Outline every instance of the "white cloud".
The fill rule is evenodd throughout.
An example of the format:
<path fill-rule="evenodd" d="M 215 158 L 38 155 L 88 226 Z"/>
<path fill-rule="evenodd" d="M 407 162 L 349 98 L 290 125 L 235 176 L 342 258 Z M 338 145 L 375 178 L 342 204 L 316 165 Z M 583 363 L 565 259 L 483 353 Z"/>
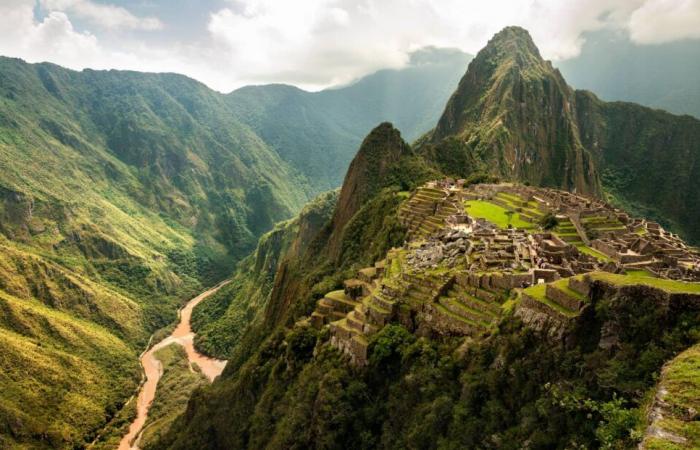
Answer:
<path fill-rule="evenodd" d="M 645 44 L 652 44 L 668 42 L 689 38 L 700 38 L 700 0 L 649 0 L 631 15 L 629 23 L 630 36 L 634 42 Z"/>
<path fill-rule="evenodd" d="M 425 46 L 454 47 L 473 53 L 483 47 L 491 36 L 507 25 L 521 25 L 529 30 L 545 58 L 564 59 L 574 56 L 580 51 L 584 32 L 606 28 L 628 31 L 635 42 L 646 44 L 700 36 L 699 0 L 597 0 L 575 1 L 547 0 L 321 0 L 230 0 L 224 7 L 210 13 L 206 28 L 201 30 L 196 41 L 182 42 L 177 34 L 168 35 L 168 27 L 160 32 L 134 36 L 119 30 L 164 28 L 159 19 L 137 16 L 117 5 L 118 0 L 109 0 L 111 5 L 89 0 L 40 0 L 43 10 L 50 11 L 42 20 L 34 16 L 35 0 L 0 0 L 0 54 L 21 57 L 31 61 L 49 61 L 76 69 L 87 67 L 179 72 L 202 81 L 217 90 L 227 91 L 245 84 L 284 82 L 315 89 L 346 82 L 378 69 L 405 65 L 411 51 Z M 77 30 L 71 21 L 75 17 L 95 26 L 89 32 Z"/>
<path fill-rule="evenodd" d="M 0 28 L 4 31 L 0 41 L 0 54 L 24 58 L 31 61 L 46 60 L 69 66 L 74 66 L 76 61 L 84 61 L 88 64 L 96 62 L 100 54 L 100 50 L 96 37 L 88 33 L 82 33 L 76 32 L 65 14 L 60 12 L 52 12 L 41 22 L 35 22 L 33 14 L 33 1 L 11 0 L 0 5 Z"/>
<path fill-rule="evenodd" d="M 138 17 L 122 7 L 109 4 L 103 4 L 88 0 L 41 0 L 42 7 L 49 11 L 59 11 L 72 13 L 101 27 L 113 29 L 125 28 L 129 29 L 156 30 L 163 28 L 163 24 L 159 19 L 152 17 Z"/>
<path fill-rule="evenodd" d="M 295 82 L 304 85 L 319 85 L 345 82 L 381 67 L 397 67 L 405 63 L 410 50 L 429 45 L 457 47 L 470 52 L 477 52 L 493 34 L 508 25 L 522 25 L 530 30 L 545 57 L 559 59 L 575 56 L 581 49 L 581 32 L 614 25 L 621 13 L 630 13 L 634 0 L 596 0 L 584 2 L 563 2 L 559 0 L 492 0 L 488 2 L 455 0 L 299 0 L 294 2 L 270 0 L 239 0 L 231 5 L 212 14 L 209 29 L 214 39 L 223 45 L 225 53 L 224 61 L 230 61 L 232 71 L 246 80 Z"/>

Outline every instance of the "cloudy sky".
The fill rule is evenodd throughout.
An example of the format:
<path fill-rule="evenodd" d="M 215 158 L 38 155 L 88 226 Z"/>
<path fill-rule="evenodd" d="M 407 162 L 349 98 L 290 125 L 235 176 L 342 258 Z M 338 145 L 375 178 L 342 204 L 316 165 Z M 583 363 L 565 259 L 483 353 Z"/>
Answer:
<path fill-rule="evenodd" d="M 546 58 L 560 60 L 577 56 L 586 32 L 604 29 L 618 30 L 640 45 L 652 45 L 684 39 L 700 39 L 700 0 L 276 0 L 0 0 L 0 55 L 19 57 L 31 62 L 48 61 L 72 68 L 121 69 L 183 73 L 223 92 L 248 84 L 286 82 L 312 90 L 340 84 L 382 68 L 406 65 L 409 52 L 425 46 L 454 47 L 475 54 L 495 32 L 508 25 L 520 25 L 528 29 Z"/>

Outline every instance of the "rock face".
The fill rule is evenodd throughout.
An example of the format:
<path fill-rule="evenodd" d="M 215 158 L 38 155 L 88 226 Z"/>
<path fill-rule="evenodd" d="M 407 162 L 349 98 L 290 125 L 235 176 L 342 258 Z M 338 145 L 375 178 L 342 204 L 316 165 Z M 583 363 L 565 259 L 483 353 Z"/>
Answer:
<path fill-rule="evenodd" d="M 654 110 L 630 103 L 614 102 L 603 102 L 590 92 L 576 91 L 577 117 L 582 143 L 593 154 L 605 188 L 630 205 L 638 204 L 650 209 L 644 215 L 652 214 L 658 220 L 662 220 L 665 225 L 674 224 L 674 228 L 696 243 L 700 237 L 700 130 L 700 121 L 690 116 L 675 116 L 662 110 Z"/>
<path fill-rule="evenodd" d="M 574 93 L 557 70 L 547 61 L 543 60 L 527 31 L 517 27 L 509 27 L 496 34 L 471 63 L 457 90 L 448 102 L 445 111 L 432 135 L 433 156 L 442 166 L 455 156 L 449 153 L 467 153 L 469 169 L 489 172 L 506 178 L 596 195 L 601 192 L 599 180 L 590 154 L 581 143 L 575 116 Z"/>
<path fill-rule="evenodd" d="M 526 182 L 535 185 L 561 188 L 578 193 L 601 197 L 605 190 L 626 207 L 634 206 L 635 211 L 672 225 L 692 241 L 700 239 L 700 163 L 700 121 L 690 116 L 679 116 L 629 103 L 600 101 L 593 93 L 572 89 L 550 62 L 543 60 L 526 30 L 510 26 L 495 35 L 471 63 L 432 134 L 421 142 L 420 151 L 448 175 L 465 176 L 478 172 L 496 175 L 502 179 Z"/>
<path fill-rule="evenodd" d="M 692 431 L 700 417 L 700 398 L 697 394 L 700 387 L 700 345 L 696 345 L 682 353 L 665 365 L 661 372 L 661 379 L 656 391 L 653 403 L 648 412 L 648 420 L 649 424 L 643 441 L 638 448 L 642 449 L 666 448 L 666 446 L 674 448 L 697 448 L 700 444 L 700 436 Z"/>
<path fill-rule="evenodd" d="M 341 233 L 348 221 L 357 213 L 361 206 L 381 189 L 385 184 L 386 178 L 390 177 L 397 164 L 404 158 L 413 154 L 411 148 L 402 138 L 400 132 L 389 123 L 382 123 L 373 130 L 365 139 L 350 165 L 343 184 L 334 216 L 332 222 L 334 233 L 330 241 L 331 249 L 337 249 L 342 237 Z"/>

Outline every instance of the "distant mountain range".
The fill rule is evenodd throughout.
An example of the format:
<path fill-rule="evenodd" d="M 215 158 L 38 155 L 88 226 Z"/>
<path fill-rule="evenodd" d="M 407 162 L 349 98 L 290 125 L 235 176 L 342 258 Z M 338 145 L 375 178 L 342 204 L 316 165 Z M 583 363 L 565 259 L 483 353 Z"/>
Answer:
<path fill-rule="evenodd" d="M 18 59 L 0 58 L 0 336 L 5 344 L 0 364 L 0 447 L 70 448 L 84 446 L 121 408 L 139 379 L 137 356 L 152 333 L 172 322 L 183 299 L 228 274 L 278 222 L 294 217 L 311 198 L 346 181 L 337 208 L 332 193 L 304 210 L 303 218 L 285 222 L 261 241 L 260 260 L 245 259 L 242 266 L 258 278 L 242 280 L 251 294 L 234 304 L 225 296 L 199 320 L 209 326 L 209 351 L 229 352 L 239 340 L 220 337 L 234 324 L 247 323 L 239 314 L 250 304 L 263 305 L 272 291 L 270 324 L 292 319 L 287 309 L 305 310 L 294 295 L 311 282 L 325 286 L 343 277 L 332 270 L 381 255 L 401 237 L 395 221 L 384 222 L 384 214 L 397 208 L 401 197 L 376 197 L 388 185 L 407 191 L 431 177 L 449 175 L 508 179 L 605 196 L 630 209 L 661 220 L 689 238 L 700 240 L 700 121 L 626 103 L 605 103 L 589 92 L 571 89 L 559 71 L 542 59 L 527 33 L 516 28 L 504 31 L 476 58 L 454 50 L 427 49 L 414 53 L 406 69 L 378 71 L 348 86 L 312 93 L 281 85 L 246 87 L 224 96 L 185 76 L 117 71 L 72 71 L 50 64 L 28 64 Z M 287 258 L 313 243 L 324 268 L 302 284 L 296 276 L 312 271 Z M 678 76 L 676 98 L 693 99 L 689 76 Z M 613 98 L 621 85 L 609 82 Z M 590 67 L 573 65 L 569 70 L 582 72 Z"/>
<path fill-rule="evenodd" d="M 570 84 L 576 88 L 590 90 L 603 99 L 609 101 L 628 101 L 655 108 L 663 109 L 675 114 L 690 114 L 700 119 L 700 86 L 696 74 L 700 72 L 700 46 L 698 40 L 689 40 L 653 45 L 634 45 L 625 34 L 606 31 L 584 34 L 585 42 L 580 56 L 555 63 Z"/>
<path fill-rule="evenodd" d="M 407 67 L 399 70 L 383 70 L 363 78 L 348 86 L 310 93 L 288 85 L 272 85 L 244 87 L 229 94 L 226 99 L 240 121 L 248 125 L 286 161 L 309 178 L 312 185 L 318 192 L 339 186 L 349 163 L 363 138 L 376 124 L 385 121 L 393 122 L 409 140 L 414 140 L 430 129 L 441 112 L 448 97 L 454 90 L 472 56 L 456 50 L 427 48 L 413 53 Z"/>

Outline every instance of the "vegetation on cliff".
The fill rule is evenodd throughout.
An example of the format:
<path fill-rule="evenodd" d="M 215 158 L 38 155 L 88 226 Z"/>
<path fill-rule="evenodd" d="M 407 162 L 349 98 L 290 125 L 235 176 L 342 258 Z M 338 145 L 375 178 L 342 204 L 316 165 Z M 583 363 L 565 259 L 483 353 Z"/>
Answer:
<path fill-rule="evenodd" d="M 697 314 L 666 310 L 661 301 L 640 291 L 606 290 L 596 295 L 590 315 L 583 319 L 567 345 L 556 345 L 521 324 L 514 316 L 506 316 L 491 339 L 479 342 L 453 338 L 417 338 L 399 325 L 388 326 L 371 339 L 367 369 L 350 368 L 336 350 L 324 344 L 328 335 L 303 327 L 273 333 L 247 363 L 207 390 L 196 395 L 181 420 L 182 429 L 160 444 L 172 448 L 521 448 L 524 442 L 531 448 L 576 447 L 628 448 L 641 438 L 645 425 L 643 405 L 663 362 L 696 340 L 700 325 Z M 618 346 L 610 350 L 597 346 L 603 325 L 619 330 Z"/>

